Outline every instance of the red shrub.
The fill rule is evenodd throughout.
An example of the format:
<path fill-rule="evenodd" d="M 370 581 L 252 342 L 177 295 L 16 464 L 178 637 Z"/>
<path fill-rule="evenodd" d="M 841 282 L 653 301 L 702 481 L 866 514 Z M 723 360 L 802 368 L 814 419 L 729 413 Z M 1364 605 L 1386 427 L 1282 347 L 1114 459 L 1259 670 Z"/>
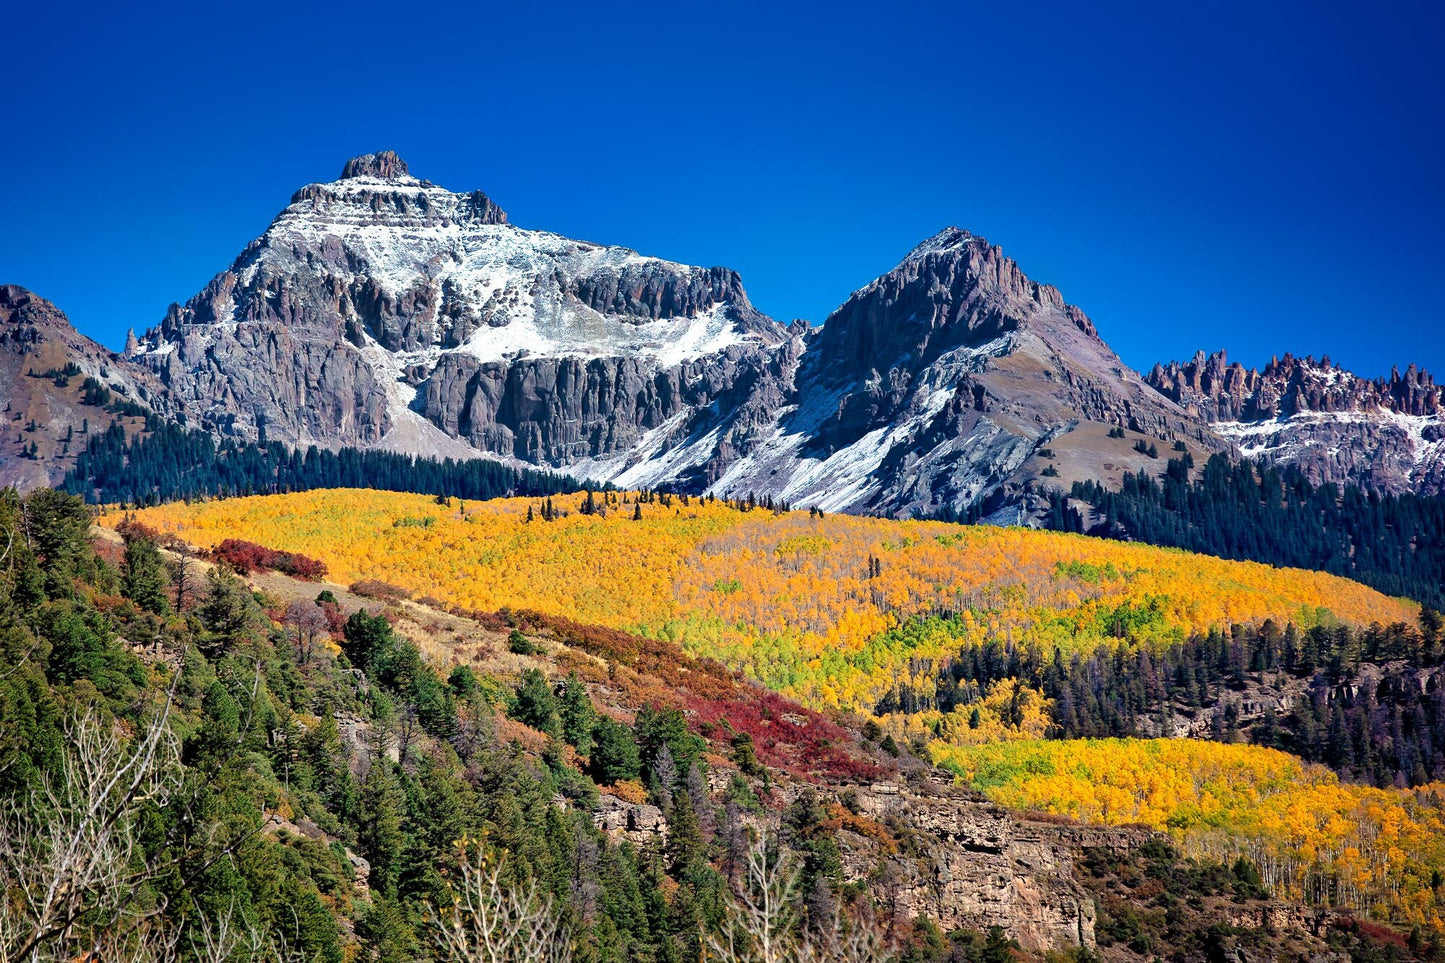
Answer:
<path fill-rule="evenodd" d="M 411 598 L 411 592 L 403 587 L 380 580 L 368 579 L 355 582 L 348 589 L 353 593 L 364 597 L 387 601 L 396 601 L 407 600 Z"/>
<path fill-rule="evenodd" d="M 649 688 L 646 699 L 683 710 L 693 731 L 726 747 L 734 733 L 747 732 L 753 739 L 756 753 L 763 763 L 805 777 L 847 782 L 877 781 L 885 771 L 859 754 L 854 734 L 827 718 L 730 671 L 714 659 L 689 657 L 672 643 L 526 610 L 501 612 L 492 617 L 478 616 L 488 625 L 514 625 L 527 634 L 547 634 L 566 645 L 660 681 L 665 689 Z"/>
<path fill-rule="evenodd" d="M 323 577 L 327 571 L 324 563 L 301 554 L 271 549 L 253 542 L 236 539 L 225 539 L 210 552 L 214 560 L 228 564 L 240 574 L 247 575 L 253 572 L 278 571 L 299 579 L 315 581 Z"/>

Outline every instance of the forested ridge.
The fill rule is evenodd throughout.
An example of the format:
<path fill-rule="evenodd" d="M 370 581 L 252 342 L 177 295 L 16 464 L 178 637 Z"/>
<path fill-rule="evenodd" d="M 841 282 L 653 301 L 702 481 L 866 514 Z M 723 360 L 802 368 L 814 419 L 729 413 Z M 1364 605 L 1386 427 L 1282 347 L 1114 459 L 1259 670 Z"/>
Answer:
<path fill-rule="evenodd" d="M 1170 460 L 1162 475 L 1125 472 L 1119 492 L 1095 482 L 1076 483 L 1068 496 L 1090 506 L 1101 519 L 1089 525 L 1061 493 L 1052 493 L 1046 523 L 1049 528 L 1133 539 L 1150 544 L 1177 547 L 1225 558 L 1240 559 L 1325 571 L 1354 578 L 1387 594 L 1409 597 L 1438 609 L 1445 606 L 1445 498 L 1409 494 L 1384 496 L 1355 487 L 1315 486 L 1297 469 L 1260 466 L 1246 459 L 1233 463 L 1223 455 L 1212 455 L 1192 481 L 1194 462 L 1188 455 Z"/>
<path fill-rule="evenodd" d="M 381 450 L 345 448 L 334 451 L 312 445 L 302 451 L 279 444 L 218 440 L 210 433 L 191 430 L 152 415 L 147 418 L 145 430 L 128 437 L 123 425 L 114 422 L 107 430 L 92 435 L 60 487 L 97 504 L 152 505 L 170 501 L 342 487 L 356 487 L 474 499 L 519 495 L 540 496 L 578 489 L 581 485 L 572 478 L 545 471 L 518 468 L 488 459 L 457 460 L 429 458 Z"/>

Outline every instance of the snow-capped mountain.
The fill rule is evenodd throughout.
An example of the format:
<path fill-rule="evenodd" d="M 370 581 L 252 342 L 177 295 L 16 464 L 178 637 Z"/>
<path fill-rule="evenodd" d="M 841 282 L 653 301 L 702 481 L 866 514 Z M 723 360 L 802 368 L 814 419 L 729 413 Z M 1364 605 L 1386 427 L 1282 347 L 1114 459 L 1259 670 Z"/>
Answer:
<path fill-rule="evenodd" d="M 499 457 L 629 486 L 664 486 L 734 495 L 753 493 L 833 510 L 904 514 L 961 511 L 981 500 L 1017 504 L 1030 477 L 1107 478 L 1145 463 L 1141 442 L 1216 450 L 1226 445 L 1200 421 L 1150 389 L 1104 343 L 1085 316 L 982 239 L 951 227 L 920 245 L 893 270 L 858 291 L 819 328 L 781 325 L 753 309 L 735 271 L 698 268 L 517 226 L 482 192 L 454 193 L 413 177 L 397 155 L 387 152 L 350 160 L 337 181 L 307 186 L 228 270 L 128 349 L 127 358 L 165 381 L 173 413 L 218 433 L 304 444 L 378 446 L 426 454 Z"/>
<path fill-rule="evenodd" d="M 127 357 L 157 372 L 191 420 L 221 433 L 304 444 L 377 446 L 428 454 L 467 456 L 483 453 L 545 466 L 586 465 L 599 479 L 619 476 L 640 451 L 656 450 L 700 432 L 727 439 L 747 385 L 794 337 L 752 307 L 734 271 L 693 267 L 509 224 L 505 213 L 480 192 L 457 194 L 413 177 L 397 156 L 388 152 L 350 160 L 337 182 L 308 185 L 229 269 L 137 343 Z"/>
<path fill-rule="evenodd" d="M 1151 390 L 1106 345 L 1082 310 L 1065 303 L 1058 289 L 1031 281 L 999 248 L 961 229 L 948 228 L 914 248 L 896 268 L 854 293 L 823 325 L 809 344 L 798 373 L 793 403 L 779 412 L 772 438 L 730 466 L 716 484 L 727 492 L 759 491 L 834 510 L 900 515 L 934 514 L 980 504 L 1005 506 L 1001 518 L 1017 518 L 1026 483 L 1050 469 L 1059 482 L 1118 474 L 1152 461 L 1133 447 L 1146 437 L 1156 447 L 1180 441 L 1197 451 L 1216 451 L 1220 442 L 1197 420 Z"/>
<path fill-rule="evenodd" d="M 1239 455 L 1273 464 L 1298 466 L 1314 483 L 1356 484 L 1387 493 L 1415 492 L 1433 495 L 1445 491 L 1445 415 L 1442 411 L 1442 390 L 1429 374 L 1411 365 L 1402 375 L 1397 368 L 1389 378 L 1365 379 L 1335 365 L 1326 357 L 1321 361 L 1289 355 L 1273 360 L 1260 371 L 1229 363 L 1223 351 L 1206 357 L 1201 351 L 1190 362 L 1156 366 L 1147 377 L 1153 388 L 1210 422 L 1212 429 L 1231 442 Z"/>

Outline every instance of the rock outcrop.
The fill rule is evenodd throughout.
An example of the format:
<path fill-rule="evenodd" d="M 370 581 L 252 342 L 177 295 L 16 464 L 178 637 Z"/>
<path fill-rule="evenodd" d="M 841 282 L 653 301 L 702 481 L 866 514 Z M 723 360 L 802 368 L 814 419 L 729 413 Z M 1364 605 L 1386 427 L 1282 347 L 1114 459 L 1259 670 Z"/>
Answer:
<path fill-rule="evenodd" d="M 1072 946 L 1095 947 L 1096 906 L 1078 876 L 1077 864 L 1087 848 L 1126 853 L 1153 835 L 1147 831 L 1031 821 L 998 806 L 980 795 L 948 786 L 946 781 L 920 787 L 891 783 L 849 788 L 847 805 L 864 823 L 905 833 L 907 838 L 887 844 L 845 826 L 838 833 L 844 877 L 851 882 L 867 882 L 882 912 L 897 918 L 927 917 L 945 929 L 1001 927 L 1029 950 L 1049 950 Z M 603 796 L 593 821 L 613 839 L 640 846 L 659 845 L 666 839 L 667 823 L 658 807 Z M 791 801 L 803 788 L 789 784 L 781 790 Z"/>
<path fill-rule="evenodd" d="M 1433 495 L 1445 490 L 1445 424 L 1442 420 L 1442 389 L 1429 374 L 1411 365 L 1403 374 L 1396 368 L 1389 378 L 1363 379 L 1331 363 L 1330 359 L 1296 358 L 1288 354 L 1258 370 L 1228 362 L 1223 351 L 1206 357 L 1202 351 L 1189 362 L 1155 366 L 1148 376 L 1149 384 L 1166 397 L 1212 424 L 1211 428 L 1233 443 L 1238 454 L 1271 464 L 1296 466 L 1315 483 L 1355 484 L 1386 493 L 1416 492 Z"/>
<path fill-rule="evenodd" d="M 1128 851 L 1150 835 L 1136 830 L 1065 826 L 1027 821 L 973 793 L 940 786 L 928 791 L 885 784 L 855 793 L 857 812 L 875 822 L 908 826 L 914 853 L 883 858 L 887 868 L 877 873 L 878 853 L 860 838 L 844 832 L 845 873 L 859 879 L 874 878 L 876 894 L 886 908 L 910 917 L 929 916 L 945 930 L 963 927 L 984 929 L 997 924 L 1029 950 L 1095 945 L 1096 906 L 1077 877 L 1076 864 L 1086 845 Z"/>

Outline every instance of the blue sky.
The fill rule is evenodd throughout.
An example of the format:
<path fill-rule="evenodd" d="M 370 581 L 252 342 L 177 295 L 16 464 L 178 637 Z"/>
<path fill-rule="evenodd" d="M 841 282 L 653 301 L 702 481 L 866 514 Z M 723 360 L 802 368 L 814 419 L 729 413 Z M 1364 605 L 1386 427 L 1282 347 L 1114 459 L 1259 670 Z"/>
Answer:
<path fill-rule="evenodd" d="M 149 327 L 225 267 L 306 182 L 334 179 L 347 156 L 392 147 L 422 176 L 457 190 L 483 188 L 516 222 L 688 262 L 738 268 L 757 306 L 778 318 L 821 320 L 853 290 L 892 266 L 913 244 L 951 223 L 984 235 L 1087 312 L 1133 367 L 1222 347 L 1249 365 L 1286 352 L 1323 354 L 1371 376 L 1414 361 L 1445 375 L 1441 310 L 1445 157 L 1445 9 L 1438 4 L 880 4 L 876 5 L 342 4 L 248 3 L 173 6 L 18 3 L 9 11 L 3 104 L 10 134 L 1 158 L 0 277 L 55 300 L 85 333 L 118 347 L 128 326 Z"/>

